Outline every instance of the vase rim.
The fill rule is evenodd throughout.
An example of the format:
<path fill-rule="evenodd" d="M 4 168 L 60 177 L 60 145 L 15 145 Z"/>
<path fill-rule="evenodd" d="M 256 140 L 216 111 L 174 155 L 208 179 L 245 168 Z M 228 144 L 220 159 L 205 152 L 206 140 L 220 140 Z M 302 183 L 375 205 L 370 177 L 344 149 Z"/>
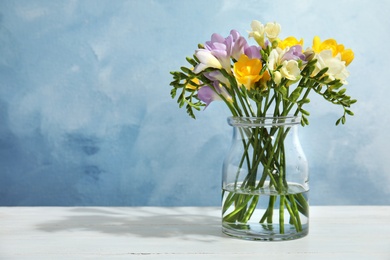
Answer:
<path fill-rule="evenodd" d="M 275 116 L 269 115 L 271 116 L 259 117 L 238 117 L 232 116 L 227 119 L 229 125 L 239 127 L 255 127 L 276 126 L 290 126 L 297 125 L 301 123 L 301 117 L 299 116 L 290 115 L 284 116 Z"/>

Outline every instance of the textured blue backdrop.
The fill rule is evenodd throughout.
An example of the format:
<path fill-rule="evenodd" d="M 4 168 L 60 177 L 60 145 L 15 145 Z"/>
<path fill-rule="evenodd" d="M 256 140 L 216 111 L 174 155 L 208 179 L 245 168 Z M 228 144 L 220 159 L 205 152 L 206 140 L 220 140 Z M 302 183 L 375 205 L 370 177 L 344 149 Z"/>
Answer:
<path fill-rule="evenodd" d="M 196 121 L 189 118 L 170 97 L 170 72 L 185 64 L 185 56 L 191 56 L 198 43 L 208 40 L 214 31 L 226 36 L 233 27 L 245 35 L 253 18 L 263 22 L 276 21 L 282 25 L 282 37 L 292 35 L 305 38 L 306 46 L 310 46 L 312 37 L 317 34 L 323 39 L 333 37 L 355 51 L 355 60 L 350 66 L 349 93 L 359 101 L 353 109 L 357 115 L 349 120 L 346 126 L 335 127 L 334 123 L 341 111 L 314 97 L 309 108 L 311 125 L 300 130 L 302 144 L 311 166 L 311 204 L 390 204 L 390 191 L 389 118 L 388 77 L 390 54 L 386 47 L 389 40 L 390 21 L 386 12 L 390 7 L 390 2 L 365 0 L 292 1 L 282 0 L 271 1 L 209 0 L 188 1 L 176 0 L 89 1 L 83 0 L 59 1 L 1 0 L 0 8 L 0 205 L 220 205 L 221 163 L 230 143 L 231 129 L 226 125 L 227 109 L 220 103 L 213 103 L 206 110 L 199 113 Z"/>

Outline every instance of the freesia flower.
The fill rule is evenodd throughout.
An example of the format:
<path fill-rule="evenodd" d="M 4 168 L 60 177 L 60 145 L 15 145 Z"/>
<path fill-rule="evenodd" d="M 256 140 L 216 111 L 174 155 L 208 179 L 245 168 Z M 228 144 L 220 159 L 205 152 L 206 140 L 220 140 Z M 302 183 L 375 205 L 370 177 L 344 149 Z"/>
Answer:
<path fill-rule="evenodd" d="M 220 71 L 216 70 L 215 71 L 207 72 L 209 73 L 204 73 L 204 77 L 205 76 L 209 79 L 213 81 L 217 81 L 221 83 L 222 83 L 228 87 L 230 87 L 230 83 L 229 81 Z"/>
<path fill-rule="evenodd" d="M 246 55 L 251 59 L 257 58 L 255 59 L 261 59 L 260 48 L 259 46 L 250 46 L 246 48 L 245 47 L 244 54 Z"/>
<path fill-rule="evenodd" d="M 206 107 L 205 108 L 213 101 L 218 100 L 222 100 L 221 96 L 223 96 L 227 101 L 231 102 L 232 100 L 231 96 L 228 93 L 224 87 L 220 85 L 216 80 L 213 85 L 214 89 L 209 86 L 205 86 L 201 87 L 198 91 L 198 98 L 205 103 L 206 103 Z"/>
<path fill-rule="evenodd" d="M 230 34 L 226 39 L 227 52 L 229 56 L 236 60 L 238 60 L 240 56 L 244 53 L 245 49 L 249 46 L 245 38 L 241 36 L 240 35 L 237 30 L 231 30 Z"/>
<path fill-rule="evenodd" d="M 249 37 L 253 37 L 258 44 L 263 48 L 265 47 L 265 29 L 264 25 L 260 22 L 256 20 L 253 20 L 251 24 L 252 31 L 249 32 Z"/>
<path fill-rule="evenodd" d="M 282 57 L 281 60 L 281 61 L 288 60 L 303 60 L 303 62 L 306 58 L 306 57 L 302 52 L 302 46 L 300 45 L 294 45 L 296 46 L 288 47 L 284 50 L 285 52 Z"/>
<path fill-rule="evenodd" d="M 227 48 L 225 40 L 221 35 L 214 33 L 211 38 L 211 41 L 207 41 L 205 45 L 205 49 L 209 51 L 213 56 L 217 58 L 217 59 L 221 64 L 221 66 L 227 70 L 229 70 L 230 66 L 230 56 L 228 55 Z"/>
<path fill-rule="evenodd" d="M 281 25 L 275 22 L 271 23 L 270 21 L 269 23 L 267 23 L 264 29 L 267 37 L 268 38 L 270 42 L 272 42 L 276 40 L 281 30 Z"/>
<path fill-rule="evenodd" d="M 262 64 L 260 60 L 258 59 L 250 59 L 247 55 L 243 54 L 236 63 L 234 63 L 233 69 L 237 82 L 244 85 L 248 90 L 252 89 L 254 84 L 255 83 L 261 79 L 262 75 L 260 75 L 260 73 L 262 69 Z"/>
<path fill-rule="evenodd" d="M 270 53 L 267 61 L 267 65 L 270 70 L 275 70 L 279 64 L 279 60 L 280 54 L 278 53 L 282 50 L 278 49 L 273 49 Z"/>
<path fill-rule="evenodd" d="M 280 40 L 281 27 L 276 21 L 264 24 L 254 19 L 251 24 L 250 38 L 254 38 L 257 44 L 250 46 L 245 38 L 237 30 L 231 30 L 228 36 L 224 37 L 216 33 L 212 34 L 210 39 L 195 51 L 194 58 L 187 58 L 188 63 L 196 68 L 190 69 L 182 66 L 180 71 L 171 72 L 174 80 L 170 83 L 174 88 L 171 92 L 172 97 L 178 96 L 178 102 L 180 106 L 185 105 L 190 116 L 196 118 L 192 109 L 198 109 L 206 103 L 207 107 L 212 101 L 221 99 L 226 102 L 233 115 L 267 115 L 267 110 L 275 107 L 270 102 L 276 102 L 276 106 L 283 104 L 279 111 L 276 107 L 274 113 L 288 114 L 297 105 L 296 114 L 302 112 L 302 124 L 307 125 L 306 113 L 300 106 L 308 102 L 307 94 L 314 87 L 316 93 L 321 95 L 328 101 L 334 104 L 343 106 L 345 112 L 343 116 L 338 122 L 344 122 L 346 114 L 350 115 L 349 106 L 357 101 L 351 99 L 339 85 L 347 84 L 346 80 L 349 75 L 346 67 L 353 59 L 353 52 L 331 38 L 322 42 L 318 36 L 314 37 L 312 47 L 303 51 L 303 39 L 298 39 L 292 36 Z M 327 92 L 317 86 L 335 86 L 332 92 Z M 288 86 L 290 91 L 279 87 Z M 305 99 L 297 99 L 302 94 Z M 248 92 L 242 90 L 246 87 Z M 319 74 L 320 70 L 325 72 Z"/>
<path fill-rule="evenodd" d="M 279 65 L 280 61 L 280 54 L 281 50 L 280 48 L 276 48 L 271 51 L 268 57 L 267 64 L 268 69 L 272 72 L 273 77 L 272 77 L 275 84 L 279 84 L 281 82 L 282 78 L 282 74 L 278 71 L 276 70 Z"/>
<path fill-rule="evenodd" d="M 237 60 L 248 46 L 246 39 L 239 34 L 236 30 L 231 30 L 230 35 L 225 38 L 218 34 L 214 33 L 211 38 L 211 41 L 207 41 L 205 45 L 205 49 L 209 51 L 221 64 L 221 65 L 226 71 L 230 73 L 231 69 L 230 59 L 232 58 Z"/>
<path fill-rule="evenodd" d="M 198 95 L 199 99 L 205 103 L 206 103 L 206 107 L 204 108 L 208 108 L 207 107 L 212 101 L 217 100 L 221 100 L 221 99 L 217 93 L 213 90 L 212 89 L 212 88 L 208 86 L 204 86 L 198 90 Z"/>
<path fill-rule="evenodd" d="M 313 44 L 312 48 L 315 53 L 319 53 L 324 50 L 331 50 L 333 56 L 335 56 L 338 54 L 342 55 L 341 56 L 341 60 L 345 61 L 347 66 L 351 63 L 354 58 L 354 54 L 352 50 L 350 49 L 345 49 L 344 45 L 340 44 L 338 44 L 336 40 L 332 39 L 328 39 L 322 42 L 318 36 L 315 36 L 313 40 Z"/>
<path fill-rule="evenodd" d="M 300 73 L 301 73 L 298 62 L 295 60 L 286 60 L 282 62 L 282 67 L 280 70 L 281 75 L 286 78 L 292 81 L 296 81 L 300 79 L 301 77 Z"/>
<path fill-rule="evenodd" d="M 186 86 L 187 89 L 196 90 L 198 87 L 200 83 L 199 79 L 195 78 L 193 79 L 191 79 Z"/>
<path fill-rule="evenodd" d="M 306 57 L 302 52 L 302 45 L 297 45 L 295 46 L 285 48 L 287 49 L 282 50 L 278 48 L 272 50 L 268 58 L 267 65 L 271 72 L 273 71 L 273 79 L 276 84 L 280 83 L 283 77 L 288 79 L 292 81 L 298 81 L 301 77 L 300 63 L 297 61 L 305 61 Z M 281 65 L 280 72 L 275 70 Z"/>
<path fill-rule="evenodd" d="M 341 56 L 341 60 L 345 61 L 346 62 L 346 66 L 347 66 L 353 61 L 354 57 L 354 52 L 350 49 L 348 49 L 344 50 L 344 49 L 340 52 Z"/>
<path fill-rule="evenodd" d="M 279 71 L 275 71 L 273 75 L 274 75 L 273 81 L 274 79 L 275 84 L 280 84 L 280 83 L 282 79 L 282 75 Z"/>
<path fill-rule="evenodd" d="M 307 61 L 311 61 L 315 56 L 315 52 L 309 48 L 303 53 L 305 56 L 305 60 Z"/>
<path fill-rule="evenodd" d="M 271 78 L 271 77 L 268 71 L 266 70 L 263 74 L 259 82 L 259 84 L 261 88 L 263 91 L 266 90 L 267 90 L 267 83 Z"/>
<path fill-rule="evenodd" d="M 315 75 L 320 71 L 325 68 L 329 68 L 325 75 L 329 76 L 329 82 L 338 79 L 340 80 L 342 84 L 347 84 L 346 78 L 349 76 L 349 72 L 346 69 L 345 61 L 341 61 L 341 55 L 339 54 L 335 56 L 332 55 L 332 51 L 330 50 L 323 50 L 323 51 L 316 55 L 316 57 L 315 57 L 318 61 L 316 64 L 315 70 L 313 71 L 313 75 Z"/>
<path fill-rule="evenodd" d="M 291 46 L 299 45 L 303 46 L 303 39 L 299 39 L 301 40 L 299 42 L 295 37 L 291 36 L 289 37 L 288 37 L 283 40 L 278 42 L 278 47 L 282 49 L 282 50 L 288 47 L 293 47 Z"/>
<path fill-rule="evenodd" d="M 197 57 L 200 62 L 199 64 L 195 66 L 194 71 L 196 74 L 202 71 L 207 68 L 222 68 L 222 64 L 221 63 L 210 51 L 203 49 L 199 49 L 195 51 L 195 56 Z"/>

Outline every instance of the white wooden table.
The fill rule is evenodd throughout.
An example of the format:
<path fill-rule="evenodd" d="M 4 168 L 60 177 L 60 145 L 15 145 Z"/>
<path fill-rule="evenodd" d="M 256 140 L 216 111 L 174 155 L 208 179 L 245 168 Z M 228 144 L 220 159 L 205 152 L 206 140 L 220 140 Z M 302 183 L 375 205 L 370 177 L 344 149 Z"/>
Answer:
<path fill-rule="evenodd" d="M 307 237 L 293 241 L 277 242 L 245 241 L 225 236 L 221 233 L 220 220 L 220 209 L 216 207 L 53 207 L 0 207 L 0 259 L 117 259 L 244 259 L 322 259 L 367 259 L 371 260 L 380 259 L 390 260 L 390 206 L 329 206 L 325 207 L 311 206 L 310 231 Z"/>

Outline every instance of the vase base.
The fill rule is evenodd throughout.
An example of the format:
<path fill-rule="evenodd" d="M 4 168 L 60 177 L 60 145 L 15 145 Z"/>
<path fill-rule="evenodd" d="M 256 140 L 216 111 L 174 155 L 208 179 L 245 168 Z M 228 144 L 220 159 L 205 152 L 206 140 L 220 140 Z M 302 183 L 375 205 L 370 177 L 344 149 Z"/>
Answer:
<path fill-rule="evenodd" d="M 259 225 L 255 228 L 251 227 L 249 229 L 247 225 L 226 225 L 224 224 L 222 228 L 222 232 L 227 235 L 233 237 L 245 240 L 262 241 L 280 241 L 293 240 L 297 239 L 302 238 L 308 235 L 308 225 L 303 226 L 301 232 L 297 232 L 294 227 L 286 228 L 284 234 L 279 234 L 279 225 Z"/>

